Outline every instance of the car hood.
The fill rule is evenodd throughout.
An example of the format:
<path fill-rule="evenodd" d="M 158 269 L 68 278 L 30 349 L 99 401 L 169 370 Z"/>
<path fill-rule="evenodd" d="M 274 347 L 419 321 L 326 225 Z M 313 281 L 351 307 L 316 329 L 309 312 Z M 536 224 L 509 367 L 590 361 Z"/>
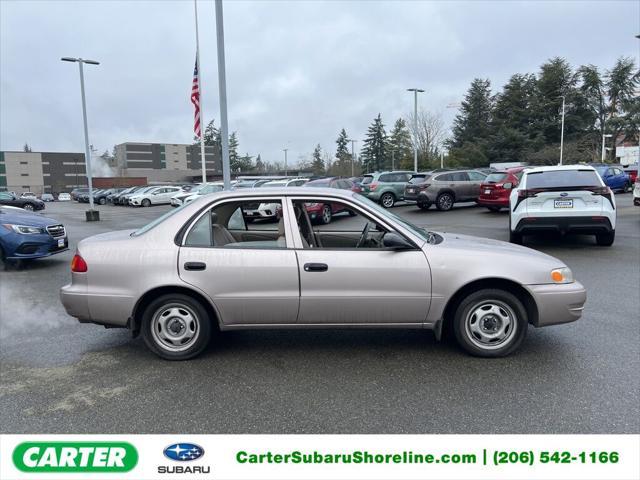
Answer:
<path fill-rule="evenodd" d="M 15 224 L 38 227 L 44 227 L 52 225 L 57 225 L 61 223 L 60 221 L 34 213 L 29 213 L 27 212 L 23 213 L 19 212 L 15 213 L 13 212 L 9 213 L 4 210 L 0 211 L 0 223 Z"/>
<path fill-rule="evenodd" d="M 438 244 L 426 244 L 424 250 L 428 257 L 432 272 L 434 285 L 438 282 L 461 284 L 465 284 L 471 281 L 486 278 L 499 278 L 508 279 L 524 285 L 550 283 L 550 270 L 566 266 L 564 262 L 551 256 L 533 249 L 496 240 L 452 233 L 439 233 L 445 240 Z"/>

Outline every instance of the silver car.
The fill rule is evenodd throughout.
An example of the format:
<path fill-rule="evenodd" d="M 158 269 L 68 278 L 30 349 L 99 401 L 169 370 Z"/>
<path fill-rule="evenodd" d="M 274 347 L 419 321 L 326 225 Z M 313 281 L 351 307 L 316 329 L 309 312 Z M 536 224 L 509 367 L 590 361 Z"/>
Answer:
<path fill-rule="evenodd" d="M 373 327 L 431 329 L 439 339 L 443 330 L 452 331 L 461 347 L 475 356 L 492 357 L 508 355 L 522 344 L 530 324 L 539 327 L 575 321 L 581 316 L 586 297 L 585 290 L 562 261 L 532 249 L 488 239 L 427 231 L 415 226 L 360 195 L 338 189 L 294 188 L 247 189 L 210 194 L 172 211 L 140 229 L 103 233 L 81 241 L 72 263 L 72 282 L 61 289 L 61 300 L 67 312 L 81 321 L 131 329 L 134 335 L 141 334 L 147 346 L 164 359 L 180 360 L 194 357 L 206 348 L 215 330 L 278 328 Z M 327 225 L 313 226 L 305 206 L 312 203 L 335 204 L 350 213 Z M 277 204 L 278 221 L 270 224 L 245 222 L 244 208 L 257 202 Z"/>

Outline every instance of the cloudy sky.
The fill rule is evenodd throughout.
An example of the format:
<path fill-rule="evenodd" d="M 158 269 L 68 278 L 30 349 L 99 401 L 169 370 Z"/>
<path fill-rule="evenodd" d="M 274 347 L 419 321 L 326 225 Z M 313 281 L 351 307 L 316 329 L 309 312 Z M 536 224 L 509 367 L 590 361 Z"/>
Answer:
<path fill-rule="evenodd" d="M 387 126 L 412 109 L 412 96 L 405 89 L 416 86 L 427 90 L 418 100 L 425 109 L 442 113 L 448 125 L 456 111 L 445 106 L 460 101 L 473 77 L 487 77 L 497 89 L 512 73 L 536 72 L 540 64 L 552 56 L 564 56 L 574 65 L 590 63 L 608 69 L 619 55 L 639 57 L 640 41 L 634 38 L 640 31 L 640 1 L 457 2 L 451 1 L 225 1 L 224 8 L 230 130 L 238 131 L 241 153 L 262 154 L 263 160 L 282 160 L 282 148 L 289 148 L 290 160 L 311 152 L 316 142 L 334 152 L 336 135 L 343 126 L 352 138 L 362 139 L 368 125 L 380 111 Z M 0 150 L 20 150 L 27 141 L 35 151 L 84 151 L 77 66 L 59 61 L 61 55 L 98 59 L 102 65 L 85 68 L 91 141 L 101 152 L 125 141 L 191 143 L 193 110 L 189 100 L 195 52 L 193 1 L 0 1 Z M 219 118 L 214 6 L 212 0 L 199 0 L 205 119 Z"/>

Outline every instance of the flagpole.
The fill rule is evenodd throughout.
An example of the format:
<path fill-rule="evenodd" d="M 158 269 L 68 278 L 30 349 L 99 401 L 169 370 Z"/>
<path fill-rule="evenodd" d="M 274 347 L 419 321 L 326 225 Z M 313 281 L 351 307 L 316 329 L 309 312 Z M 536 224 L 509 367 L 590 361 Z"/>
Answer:
<path fill-rule="evenodd" d="M 202 73 L 200 62 L 199 37 L 198 20 L 197 0 L 194 0 L 195 21 L 196 43 L 196 59 L 198 75 L 199 106 L 200 114 L 200 143 L 201 153 L 202 175 L 202 182 L 206 184 L 206 162 L 205 151 L 204 134 L 206 127 L 204 120 L 204 114 L 202 98 Z"/>
<path fill-rule="evenodd" d="M 221 135 L 222 157 L 222 162 L 224 190 L 230 190 L 230 166 L 228 136 L 227 103 L 225 62 L 223 20 L 223 9 L 222 0 L 215 0 L 217 48 L 218 74 L 220 105 Z"/>

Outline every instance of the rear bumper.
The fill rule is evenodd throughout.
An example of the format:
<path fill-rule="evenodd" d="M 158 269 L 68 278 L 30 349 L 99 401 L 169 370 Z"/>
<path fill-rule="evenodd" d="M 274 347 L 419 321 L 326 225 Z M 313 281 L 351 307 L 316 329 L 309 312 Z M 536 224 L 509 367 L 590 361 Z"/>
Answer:
<path fill-rule="evenodd" d="M 568 284 L 525 285 L 525 287 L 531 294 L 537 306 L 538 314 L 537 318 L 533 323 L 535 327 L 539 327 L 567 323 L 578 320 L 582 315 L 583 310 L 587 297 L 585 288 L 578 281 Z"/>
<path fill-rule="evenodd" d="M 610 220 L 604 216 L 573 216 L 569 217 L 526 217 L 521 219 L 514 230 L 516 233 L 529 234 L 546 231 L 562 233 L 569 233 L 567 232 L 589 234 L 608 233 L 613 230 Z"/>
<path fill-rule="evenodd" d="M 479 196 L 477 200 L 478 205 L 487 207 L 491 206 L 507 208 L 509 207 L 509 198 L 490 198 Z"/>

